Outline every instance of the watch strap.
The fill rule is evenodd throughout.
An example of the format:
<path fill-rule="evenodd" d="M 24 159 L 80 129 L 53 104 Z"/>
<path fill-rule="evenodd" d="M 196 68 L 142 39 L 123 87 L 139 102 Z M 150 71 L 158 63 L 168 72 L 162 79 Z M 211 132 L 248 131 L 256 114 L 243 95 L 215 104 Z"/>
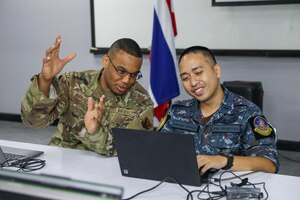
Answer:
<path fill-rule="evenodd" d="M 227 162 L 226 165 L 221 169 L 225 170 L 229 170 L 233 165 L 233 163 L 234 157 L 232 155 L 223 155 L 227 158 Z"/>

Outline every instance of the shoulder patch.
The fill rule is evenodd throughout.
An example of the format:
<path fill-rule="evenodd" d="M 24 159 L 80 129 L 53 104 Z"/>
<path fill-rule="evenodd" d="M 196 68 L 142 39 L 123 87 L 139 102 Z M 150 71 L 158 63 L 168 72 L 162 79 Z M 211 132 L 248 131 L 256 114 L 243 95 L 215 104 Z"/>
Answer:
<path fill-rule="evenodd" d="M 267 121 L 264 116 L 252 116 L 254 117 L 249 118 L 248 122 L 249 122 L 251 126 L 257 140 L 268 137 L 274 137 L 275 135 L 273 128 L 271 128 L 271 127 Z"/>
<path fill-rule="evenodd" d="M 144 129 L 149 130 L 153 127 L 153 123 L 151 121 L 148 117 L 146 117 L 141 121 L 143 128 L 146 128 Z"/>

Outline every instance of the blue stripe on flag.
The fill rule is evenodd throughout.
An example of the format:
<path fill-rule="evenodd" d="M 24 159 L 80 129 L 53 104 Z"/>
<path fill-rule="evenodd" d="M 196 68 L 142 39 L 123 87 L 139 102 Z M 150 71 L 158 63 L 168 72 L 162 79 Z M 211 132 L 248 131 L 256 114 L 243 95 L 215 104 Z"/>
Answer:
<path fill-rule="evenodd" d="M 179 95 L 179 88 L 176 75 L 175 64 L 171 52 L 163 34 L 156 12 L 154 10 L 154 18 L 153 31 L 151 51 L 151 63 L 150 82 L 152 91 L 158 105 L 171 100 L 173 98 Z"/>

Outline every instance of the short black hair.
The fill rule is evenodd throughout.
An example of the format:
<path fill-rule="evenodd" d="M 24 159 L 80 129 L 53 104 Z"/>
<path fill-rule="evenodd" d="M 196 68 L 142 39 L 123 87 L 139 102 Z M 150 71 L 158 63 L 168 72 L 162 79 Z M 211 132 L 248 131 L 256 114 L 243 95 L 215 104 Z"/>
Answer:
<path fill-rule="evenodd" d="M 217 63 L 214 55 L 211 50 L 206 47 L 202 46 L 192 46 L 187 48 L 181 53 L 181 54 L 178 61 L 178 65 L 179 65 L 181 61 L 184 56 L 190 53 L 200 53 L 205 57 L 207 58 L 209 63 L 210 63 L 212 67 L 216 65 Z"/>
<path fill-rule="evenodd" d="M 142 53 L 140 48 L 138 44 L 133 40 L 129 38 L 121 38 L 114 42 L 110 47 L 108 51 L 108 54 L 114 54 L 122 50 L 131 55 L 140 58 L 142 58 Z"/>

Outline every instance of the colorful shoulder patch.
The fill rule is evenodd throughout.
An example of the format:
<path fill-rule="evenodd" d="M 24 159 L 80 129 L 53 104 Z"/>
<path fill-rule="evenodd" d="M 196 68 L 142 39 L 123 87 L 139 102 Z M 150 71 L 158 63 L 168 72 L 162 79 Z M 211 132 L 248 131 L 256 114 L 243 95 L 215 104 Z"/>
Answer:
<path fill-rule="evenodd" d="M 275 134 L 273 128 L 272 129 L 268 122 L 265 118 L 264 116 L 255 116 L 250 118 L 249 118 L 248 122 L 249 122 L 252 128 L 255 135 L 255 137 L 257 140 L 268 137 L 275 137 Z"/>

